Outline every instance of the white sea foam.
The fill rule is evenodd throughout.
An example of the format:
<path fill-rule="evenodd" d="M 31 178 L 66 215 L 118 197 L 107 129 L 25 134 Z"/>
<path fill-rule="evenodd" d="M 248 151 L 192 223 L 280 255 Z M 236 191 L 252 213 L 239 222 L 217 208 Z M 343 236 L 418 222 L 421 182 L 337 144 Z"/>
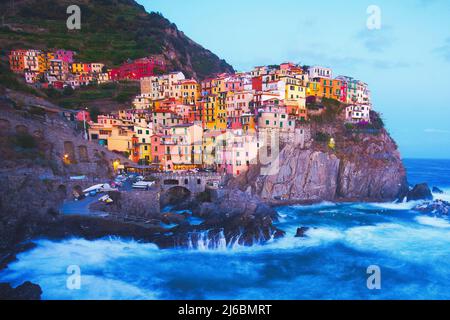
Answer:
<path fill-rule="evenodd" d="M 329 208 L 332 207 L 337 206 L 337 204 L 332 202 L 324 201 L 319 203 L 310 205 L 297 205 L 291 206 L 291 208 L 304 210 L 317 209 Z"/>
<path fill-rule="evenodd" d="M 365 209 L 369 209 L 376 208 L 374 209 L 395 210 L 410 210 L 416 206 L 418 204 L 422 202 L 420 201 L 411 201 L 409 202 L 398 202 L 376 203 L 372 203 L 360 204 L 354 205 L 354 208 Z"/>
<path fill-rule="evenodd" d="M 370 251 L 379 254 L 383 254 L 407 261 L 424 264 L 430 264 L 434 261 L 450 260 L 450 252 L 448 249 L 450 245 L 450 234 L 447 230 L 440 228 L 431 228 L 419 224 L 411 223 L 400 224 L 392 223 L 383 223 L 378 225 L 357 227 L 351 228 L 345 231 L 345 244 L 356 249 L 363 251 Z"/>
<path fill-rule="evenodd" d="M 415 218 L 416 221 L 421 224 L 438 228 L 442 228 L 447 229 L 445 228 L 450 228 L 450 222 L 447 220 L 442 218 L 425 216 L 419 216 Z"/>
<path fill-rule="evenodd" d="M 442 190 L 444 193 L 443 194 L 433 193 L 433 196 L 435 200 L 441 200 L 445 201 L 450 202 L 450 189 L 442 189 Z"/>

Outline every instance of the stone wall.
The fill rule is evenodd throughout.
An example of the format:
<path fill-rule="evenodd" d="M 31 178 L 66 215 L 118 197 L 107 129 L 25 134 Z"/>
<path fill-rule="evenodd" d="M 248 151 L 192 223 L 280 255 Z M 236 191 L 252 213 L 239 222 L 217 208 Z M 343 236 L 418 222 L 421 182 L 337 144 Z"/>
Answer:
<path fill-rule="evenodd" d="M 113 161 L 118 160 L 125 165 L 131 163 L 128 159 L 107 150 L 98 144 L 84 140 L 81 132 L 77 131 L 74 127 L 75 124 L 65 120 L 59 113 L 45 113 L 41 115 L 35 115 L 27 113 L 20 113 L 9 110 L 5 112 L 2 111 L 0 118 L 0 131 L 3 136 L 13 136 L 19 134 L 28 134 L 33 136 L 37 142 L 40 150 L 43 156 L 52 166 L 53 175 L 64 176 L 83 175 L 102 178 L 111 177 L 113 173 Z M 16 159 L 0 158 L 3 169 L 10 168 L 17 168 L 20 163 Z M 34 163 L 26 163 L 29 168 Z"/>
<path fill-rule="evenodd" d="M 119 217 L 124 218 L 151 219 L 156 219 L 160 217 L 160 192 L 153 190 L 148 191 L 140 191 L 118 192 L 110 192 L 109 195 L 115 201 L 110 205 L 106 205 L 102 203 L 96 203 L 90 208 L 96 211 L 102 211 L 107 212 Z"/>

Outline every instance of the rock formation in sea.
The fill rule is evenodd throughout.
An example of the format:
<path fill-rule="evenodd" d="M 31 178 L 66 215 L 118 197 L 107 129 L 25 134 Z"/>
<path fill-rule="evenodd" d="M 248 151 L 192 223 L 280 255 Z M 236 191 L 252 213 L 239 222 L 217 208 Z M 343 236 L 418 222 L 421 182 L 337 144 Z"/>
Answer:
<path fill-rule="evenodd" d="M 15 288 L 11 287 L 11 285 L 6 283 L 0 283 L 0 300 L 41 300 L 42 290 L 40 286 L 27 281 Z"/>
<path fill-rule="evenodd" d="M 418 211 L 424 213 L 436 215 L 443 215 L 448 216 L 450 213 L 450 203 L 442 200 L 435 200 L 433 201 L 427 201 L 417 205 L 413 208 L 413 210 Z"/>
<path fill-rule="evenodd" d="M 429 184 L 423 183 L 422 184 L 418 184 L 413 187 L 407 194 L 407 201 L 424 200 L 432 200 L 433 196 L 431 190 L 428 185 Z"/>

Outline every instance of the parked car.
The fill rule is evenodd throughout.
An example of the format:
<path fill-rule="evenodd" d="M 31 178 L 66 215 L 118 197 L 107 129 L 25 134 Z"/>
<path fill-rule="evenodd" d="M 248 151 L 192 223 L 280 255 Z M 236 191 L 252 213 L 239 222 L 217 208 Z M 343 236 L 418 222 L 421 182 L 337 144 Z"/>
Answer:
<path fill-rule="evenodd" d="M 144 189 L 148 190 L 150 188 L 155 185 L 155 182 L 145 181 L 139 181 L 135 183 L 132 186 L 133 189 Z"/>

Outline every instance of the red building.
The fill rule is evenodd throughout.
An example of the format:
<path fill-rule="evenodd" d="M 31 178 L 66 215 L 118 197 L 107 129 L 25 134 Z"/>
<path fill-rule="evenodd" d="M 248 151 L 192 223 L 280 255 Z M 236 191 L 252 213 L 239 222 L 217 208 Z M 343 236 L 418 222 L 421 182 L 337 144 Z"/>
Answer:
<path fill-rule="evenodd" d="M 57 80 L 57 81 L 52 82 L 52 87 L 56 89 L 63 89 L 64 87 L 64 81 Z"/>
<path fill-rule="evenodd" d="M 262 91 L 262 77 L 260 76 L 258 77 L 253 77 L 252 80 L 252 89 L 256 91 Z"/>
<path fill-rule="evenodd" d="M 341 81 L 340 94 L 339 100 L 344 103 L 348 102 L 347 101 L 348 85 L 349 84 L 345 81 Z"/>
<path fill-rule="evenodd" d="M 123 64 L 119 67 L 111 70 L 110 75 L 111 80 L 115 81 L 120 80 L 139 80 L 144 77 L 149 77 L 155 75 L 154 71 L 157 69 L 161 70 L 162 72 L 166 71 L 166 66 L 164 60 L 152 57 L 147 58 L 143 58 L 132 61 L 129 61 Z"/>
<path fill-rule="evenodd" d="M 133 136 L 132 139 L 132 144 L 131 159 L 133 162 L 138 163 L 140 159 L 139 152 L 139 140 L 137 136 Z"/>

